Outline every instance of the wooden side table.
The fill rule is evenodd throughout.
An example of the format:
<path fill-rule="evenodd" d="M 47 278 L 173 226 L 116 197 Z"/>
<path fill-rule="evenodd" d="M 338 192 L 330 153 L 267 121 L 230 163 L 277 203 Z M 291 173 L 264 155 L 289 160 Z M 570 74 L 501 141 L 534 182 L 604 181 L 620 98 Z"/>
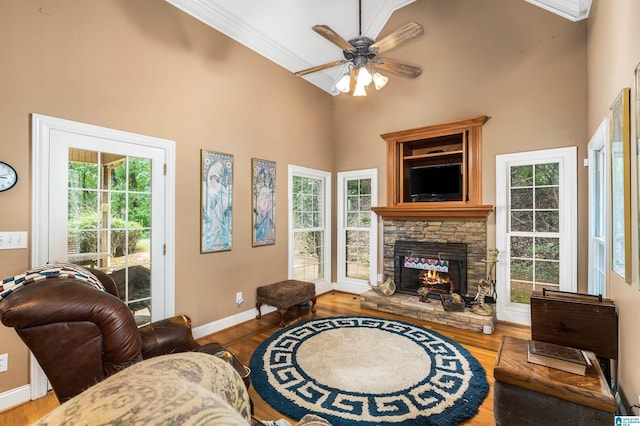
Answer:
<path fill-rule="evenodd" d="M 527 340 L 503 335 L 494 370 L 494 416 L 497 425 L 517 425 L 564 424 L 597 425 L 612 424 L 616 410 L 615 401 L 595 355 L 586 351 L 592 365 L 587 368 L 587 374 L 582 376 L 527 362 Z"/>

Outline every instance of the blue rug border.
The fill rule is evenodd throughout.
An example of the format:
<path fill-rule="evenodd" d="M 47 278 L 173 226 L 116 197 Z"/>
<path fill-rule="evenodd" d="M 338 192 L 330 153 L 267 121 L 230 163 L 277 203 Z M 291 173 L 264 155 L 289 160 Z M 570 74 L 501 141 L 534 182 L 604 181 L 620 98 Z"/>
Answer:
<path fill-rule="evenodd" d="M 279 330 L 262 342 L 256 349 L 252 355 L 249 364 L 251 370 L 252 383 L 257 393 L 270 405 L 285 416 L 298 420 L 311 411 L 298 406 L 278 395 L 278 391 L 269 384 L 265 377 L 261 360 L 265 353 L 267 346 L 284 332 L 309 323 L 320 321 L 346 319 L 350 318 L 392 321 L 424 329 L 438 338 L 455 345 L 460 352 L 468 360 L 473 376 L 470 381 L 469 389 L 458 399 L 454 405 L 443 413 L 406 420 L 401 423 L 388 423 L 361 421 L 357 423 L 324 413 L 316 413 L 336 426 L 343 424 L 353 424 L 359 426 L 380 426 L 384 425 L 405 426 L 445 426 L 457 424 L 474 416 L 478 411 L 479 407 L 488 395 L 489 387 L 485 370 L 480 363 L 469 351 L 456 341 L 443 335 L 436 331 L 407 321 L 362 315 L 349 315 L 332 317 L 314 318 L 296 323 Z"/>

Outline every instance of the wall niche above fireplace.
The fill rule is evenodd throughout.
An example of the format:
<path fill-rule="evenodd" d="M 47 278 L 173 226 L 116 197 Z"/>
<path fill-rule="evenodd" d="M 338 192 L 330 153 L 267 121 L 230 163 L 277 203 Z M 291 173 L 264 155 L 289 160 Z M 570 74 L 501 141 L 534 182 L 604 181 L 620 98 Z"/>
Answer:
<path fill-rule="evenodd" d="M 494 206 L 482 205 L 481 132 L 483 124 L 488 120 L 487 115 L 475 118 L 406 130 L 380 135 L 387 142 L 387 206 L 372 209 L 384 218 L 397 219 L 449 218 L 486 219 Z"/>

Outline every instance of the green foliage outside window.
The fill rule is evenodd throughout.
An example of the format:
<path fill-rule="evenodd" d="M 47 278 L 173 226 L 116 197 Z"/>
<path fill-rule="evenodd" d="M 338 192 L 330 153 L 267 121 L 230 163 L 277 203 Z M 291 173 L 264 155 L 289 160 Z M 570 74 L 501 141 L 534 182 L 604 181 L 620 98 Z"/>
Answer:
<path fill-rule="evenodd" d="M 141 229 L 141 225 L 136 222 L 129 222 L 129 230 L 125 229 L 126 223 L 119 219 L 114 219 L 111 224 L 110 234 L 111 240 L 111 251 L 110 255 L 116 257 L 136 252 L 136 248 L 141 238 L 148 238 L 148 231 Z M 94 213 L 89 213 L 76 220 L 69 221 L 69 233 L 78 237 L 78 247 L 80 253 L 98 253 L 98 233 L 104 231 L 97 228 L 98 224 Z M 126 238 L 128 232 L 128 242 Z"/>
<path fill-rule="evenodd" d="M 534 290 L 559 287 L 559 262 L 560 248 L 559 237 L 551 236 L 541 237 L 540 233 L 556 234 L 560 231 L 559 198 L 559 162 L 519 166 L 511 167 L 510 174 L 511 193 L 510 200 L 510 248 L 511 302 L 529 304 L 529 297 Z"/>

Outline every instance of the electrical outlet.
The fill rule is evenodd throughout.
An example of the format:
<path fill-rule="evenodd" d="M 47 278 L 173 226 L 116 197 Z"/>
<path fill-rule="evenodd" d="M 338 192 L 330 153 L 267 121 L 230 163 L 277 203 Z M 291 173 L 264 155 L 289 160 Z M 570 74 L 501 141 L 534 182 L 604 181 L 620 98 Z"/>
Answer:
<path fill-rule="evenodd" d="M 236 295 L 236 304 L 239 305 L 243 304 L 243 297 L 242 292 L 237 292 Z"/>
<path fill-rule="evenodd" d="M 378 274 L 377 276 L 377 280 L 378 282 L 382 282 L 382 274 Z"/>
<path fill-rule="evenodd" d="M 0 355 L 0 372 L 6 372 L 8 369 L 8 354 L 6 353 Z"/>

